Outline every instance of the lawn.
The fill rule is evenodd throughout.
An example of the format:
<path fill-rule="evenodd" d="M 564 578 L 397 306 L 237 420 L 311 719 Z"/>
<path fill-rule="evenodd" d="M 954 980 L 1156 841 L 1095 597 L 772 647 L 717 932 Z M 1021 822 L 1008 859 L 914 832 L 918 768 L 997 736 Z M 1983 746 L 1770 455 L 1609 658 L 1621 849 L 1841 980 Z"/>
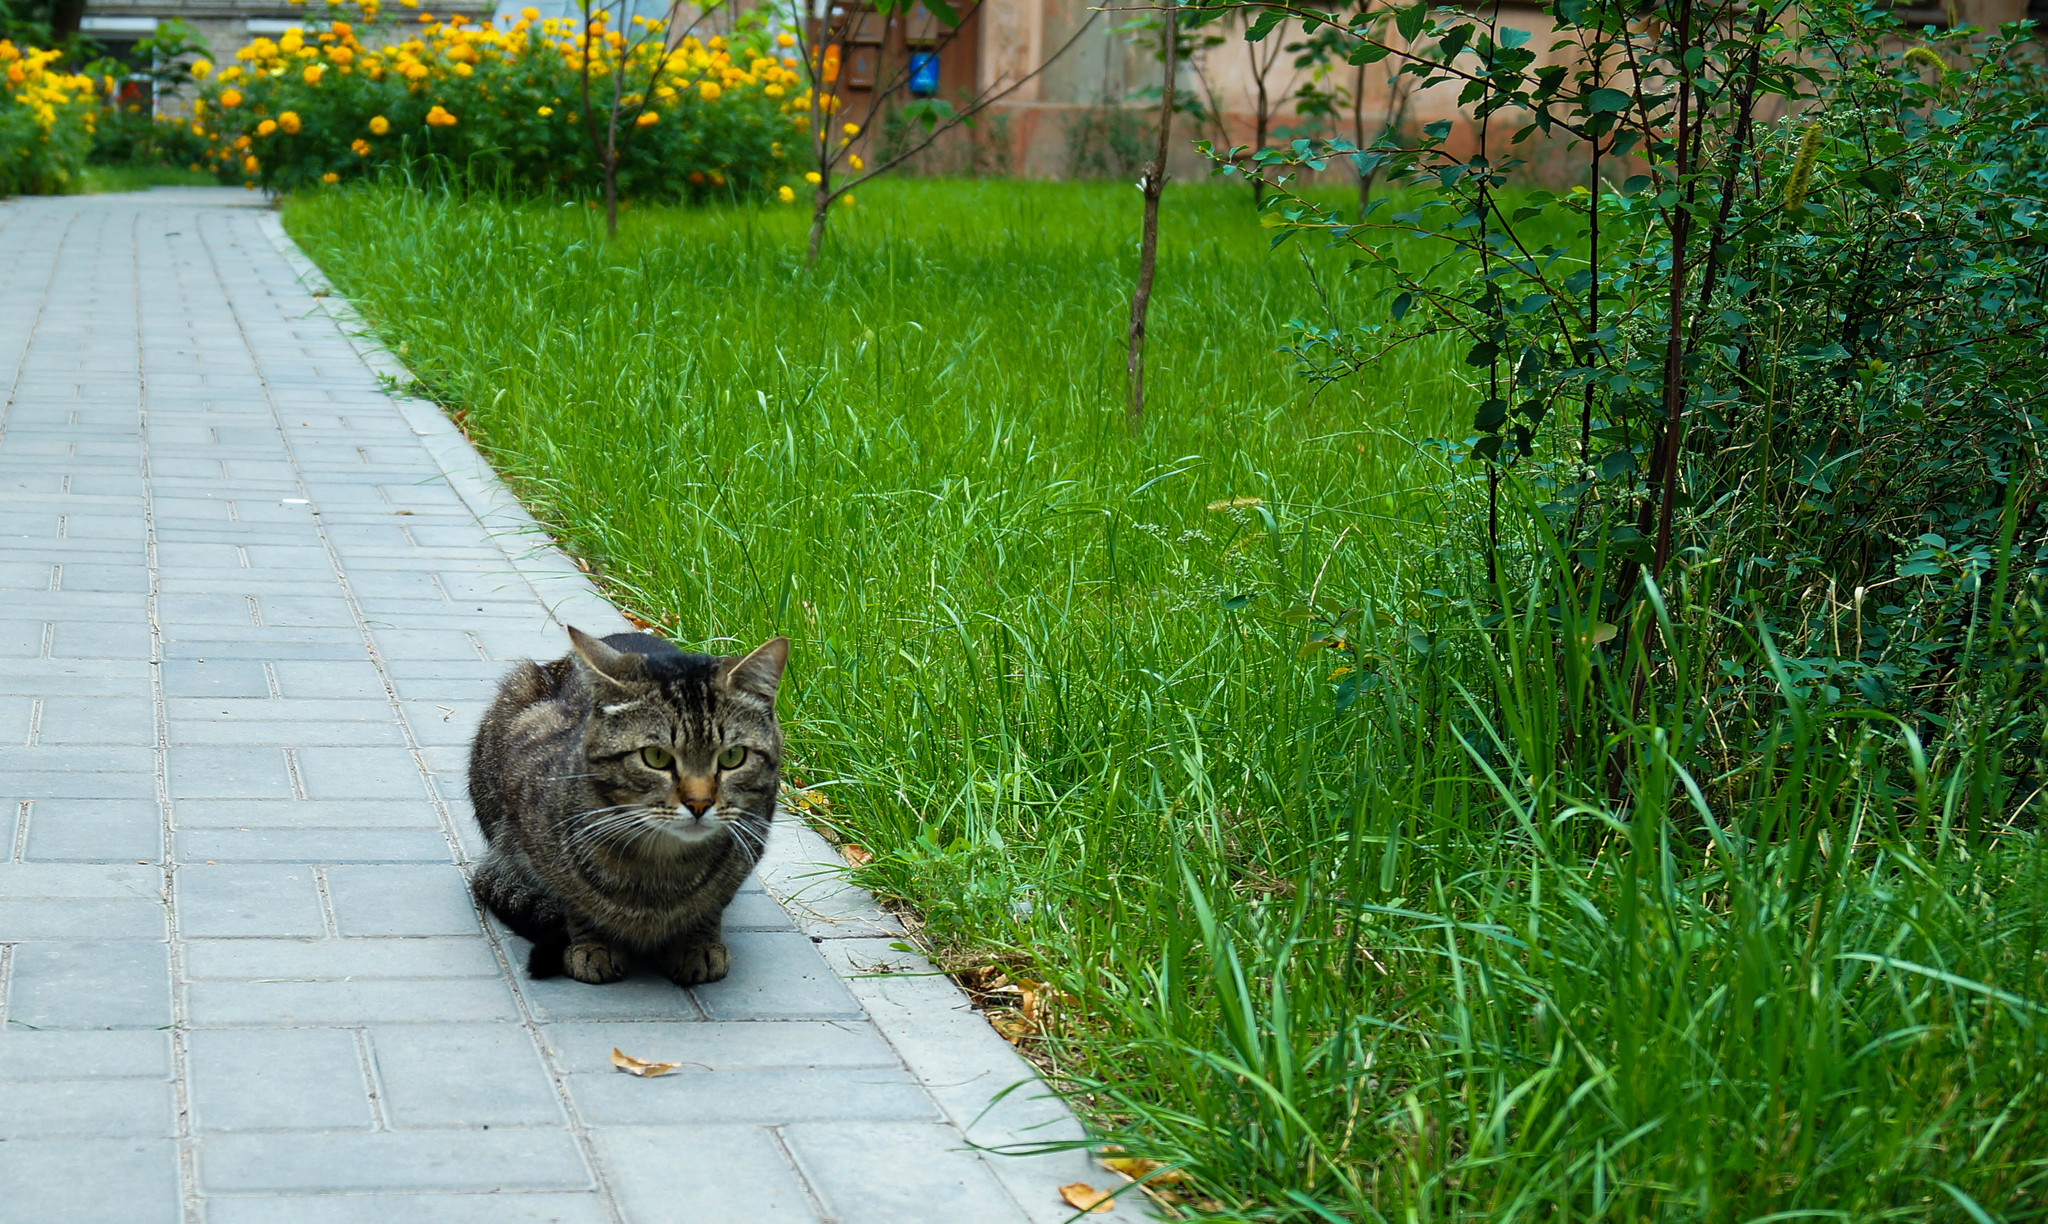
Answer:
<path fill-rule="evenodd" d="M 1376 283 L 1291 246 L 1273 252 L 1241 192 L 1206 183 L 1168 192 L 1143 426 L 1123 416 L 1123 342 L 1138 204 L 1128 185 L 911 181 L 879 184 L 838 217 L 821 266 L 803 270 L 797 209 L 629 210 L 613 243 L 590 211 L 368 188 L 295 197 L 285 224 L 570 550 L 588 561 L 622 604 L 685 644 L 724 651 L 782 631 L 794 639 L 789 761 L 835 834 L 869 853 L 858 880 L 922 915 L 922 936 L 951 967 L 1000 966 L 1030 987 L 1030 1006 L 1004 1020 L 1108 1139 L 1165 1168 L 1154 1188 L 1178 1210 L 1256 1220 L 1475 1219 L 2041 1218 L 2048 1189 L 2048 869 L 2031 835 L 1963 837 L 1950 828 L 1951 776 L 1995 764 L 1966 758 L 1918 778 L 1888 725 L 1788 707 L 1760 738 L 1761 768 L 1699 788 L 1662 720 L 1686 716 L 1684 620 L 1666 660 L 1680 680 L 1617 746 L 1642 778 L 1633 810 L 1607 803 L 1599 779 L 1553 777 L 1542 763 L 1597 686 L 1554 628 L 1554 593 L 1488 588 L 1476 545 L 1480 487 L 1430 439 L 1459 437 L 1469 399 L 1450 347 L 1411 346 L 1357 378 L 1317 390 L 1280 353 L 1289 319 L 1356 318 L 1378 310 Z"/>

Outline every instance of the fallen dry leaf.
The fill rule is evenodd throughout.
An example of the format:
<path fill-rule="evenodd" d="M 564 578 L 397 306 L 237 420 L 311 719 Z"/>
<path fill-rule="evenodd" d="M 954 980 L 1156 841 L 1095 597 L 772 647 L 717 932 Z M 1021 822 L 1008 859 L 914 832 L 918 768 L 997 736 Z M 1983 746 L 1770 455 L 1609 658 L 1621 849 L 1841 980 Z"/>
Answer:
<path fill-rule="evenodd" d="M 856 868 L 864 867 L 873 860 L 873 853 L 864 847 L 854 843 L 847 843 L 840 848 L 842 854 L 849 863 Z"/>
<path fill-rule="evenodd" d="M 1123 1155 L 1110 1155 L 1099 1158 L 1102 1165 L 1134 1181 L 1143 1181 L 1149 1177 L 1149 1185 L 1164 1185 L 1183 1181 L 1183 1175 L 1176 1169 L 1160 1172 L 1164 1167 L 1164 1162 L 1151 1158 Z"/>
<path fill-rule="evenodd" d="M 987 1012 L 988 1018 L 993 1028 L 1007 1041 L 1014 1045 L 1035 1034 L 1037 1029 L 1015 1011 L 1004 1009 Z"/>
<path fill-rule="evenodd" d="M 654 1062 L 625 1054 L 615 1046 L 611 1054 L 611 1062 L 614 1067 L 629 1074 L 640 1077 L 655 1077 L 668 1074 L 678 1069 L 683 1064 L 668 1062 Z"/>
<path fill-rule="evenodd" d="M 1059 1187 L 1059 1194 L 1067 1204 L 1079 1210 L 1095 1213 L 1109 1212 L 1114 1206 L 1113 1197 L 1109 1192 L 1097 1190 L 1085 1183 L 1076 1182 Z"/>

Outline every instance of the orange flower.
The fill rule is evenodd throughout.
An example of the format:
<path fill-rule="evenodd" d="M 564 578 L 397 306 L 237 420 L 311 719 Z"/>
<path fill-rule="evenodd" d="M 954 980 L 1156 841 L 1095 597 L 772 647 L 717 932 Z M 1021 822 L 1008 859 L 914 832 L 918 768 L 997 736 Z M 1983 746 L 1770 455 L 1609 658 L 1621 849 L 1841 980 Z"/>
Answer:
<path fill-rule="evenodd" d="M 650 110 L 642 112 L 636 120 L 636 126 L 643 128 L 649 127 L 659 122 L 661 116 L 658 112 Z"/>
<path fill-rule="evenodd" d="M 259 158 L 252 154 L 245 157 L 243 161 L 243 167 L 245 172 L 252 175 L 258 173 L 260 166 Z"/>
<path fill-rule="evenodd" d="M 218 100 L 222 107 L 232 109 L 240 105 L 244 96 L 236 89 L 227 89 L 220 94 Z"/>
<path fill-rule="evenodd" d="M 301 119 L 294 111 L 287 111 L 280 114 L 276 123 L 287 135 L 297 135 L 301 129 Z"/>
<path fill-rule="evenodd" d="M 279 126 L 276 121 L 269 119 L 264 119 L 257 125 L 256 132 L 257 137 L 266 137 L 274 133 Z"/>
<path fill-rule="evenodd" d="M 380 136 L 384 135 L 388 132 L 390 124 L 386 116 L 378 115 L 369 120 L 368 127 L 372 134 Z"/>
<path fill-rule="evenodd" d="M 437 104 L 431 107 L 425 118 L 427 125 L 435 127 L 448 127 L 456 125 L 458 121 L 456 117 Z"/>
<path fill-rule="evenodd" d="M 321 181 L 326 184 L 331 185 L 339 182 L 339 175 L 334 172 L 328 172 L 322 175 Z"/>
<path fill-rule="evenodd" d="M 359 156 L 367 156 L 372 150 L 370 143 L 358 137 L 350 146 L 353 152 Z"/>

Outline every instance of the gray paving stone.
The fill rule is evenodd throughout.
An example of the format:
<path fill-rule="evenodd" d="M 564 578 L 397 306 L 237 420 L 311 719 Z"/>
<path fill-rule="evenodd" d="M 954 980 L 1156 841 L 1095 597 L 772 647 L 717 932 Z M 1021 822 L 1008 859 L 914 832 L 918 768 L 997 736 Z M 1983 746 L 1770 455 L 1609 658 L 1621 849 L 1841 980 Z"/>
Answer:
<path fill-rule="evenodd" d="M 256 862 L 348 864 L 353 863 L 446 863 L 450 853 L 449 844 L 438 828 L 406 829 L 328 829 L 293 827 L 275 828 L 240 827 L 181 830 L 176 834 L 177 854 L 181 862 L 223 863 Z"/>
<path fill-rule="evenodd" d="M 265 746 L 171 746 L 166 752 L 170 790 L 177 798 L 294 798 L 293 783 L 287 759 L 280 748 Z"/>
<path fill-rule="evenodd" d="M 519 1018 L 517 1006 L 503 979 L 468 978 L 436 981 L 430 989 L 410 980 L 295 981 L 291 980 L 193 981 L 184 988 L 188 1022 L 199 1027 L 341 1025 L 396 1023 L 452 1023 L 470 1021 L 511 1021 Z"/>
<path fill-rule="evenodd" d="M 175 884 L 181 936 L 190 939 L 225 936 L 318 936 L 326 931 L 317 878 L 311 866 L 201 864 L 180 867 Z"/>
<path fill-rule="evenodd" d="M 152 703 L 143 697 L 120 698 L 71 696 L 44 698 L 39 723 L 39 742 L 55 745 L 123 745 L 148 744 L 154 740 L 155 713 Z M 146 645 L 141 653 L 148 654 Z"/>
<path fill-rule="evenodd" d="M 611 1217 L 596 1191 L 580 1193 L 552 1192 L 493 1192 L 463 1194 L 410 1194 L 364 1193 L 313 1195 L 217 1197 L 208 1200 L 205 1218 L 209 1224 L 365 1224 L 610 1224 Z"/>
<path fill-rule="evenodd" d="M 817 1220 L 792 1169 L 767 1129 L 749 1126 L 605 1127 L 594 1134 L 595 1145 L 614 1187 L 626 1224 L 810 1224 Z M 716 1170 L 715 1175 L 690 1177 L 686 1186 L 680 1185 L 676 1169 Z"/>
<path fill-rule="evenodd" d="M 499 1128 L 487 1130 L 293 1134 L 237 1134 L 206 1137 L 198 1145 L 198 1187 L 208 1193 L 389 1191 L 462 1189 L 479 1191 L 583 1189 L 593 1180 L 572 1136 L 560 1129 L 527 1130 Z"/>
<path fill-rule="evenodd" d="M 608 1054 L 614 1047 L 646 1060 L 684 1063 L 694 1070 L 722 1071 L 832 1067 L 900 1067 L 896 1052 L 864 1021 L 787 1021 L 737 1022 L 700 1021 L 696 1022 L 567 1022 L 547 1025 L 542 1032 L 558 1066 L 567 1073 L 602 1073 L 612 1070 Z"/>
<path fill-rule="evenodd" d="M 801 1120 L 876 1120 L 939 1121 L 938 1111 L 919 1083 L 899 1067 L 830 1068 L 789 1070 L 698 1071 L 688 1067 L 676 1073 L 647 1079 L 612 1072 L 566 1076 L 566 1082 L 582 1116 L 592 1125 L 786 1123 Z"/>
<path fill-rule="evenodd" d="M 327 871 L 328 889 L 341 935 L 466 935 L 479 931 L 477 915 L 462 874 L 450 864 L 430 866 L 394 865 L 376 866 L 336 866 Z"/>
<path fill-rule="evenodd" d="M 172 1023 L 168 947 L 164 942 L 132 941 L 61 941 L 15 944 L 5 1013 L 7 1025 L 46 1029 L 152 1028 Z"/>
<path fill-rule="evenodd" d="M 1015 1218 L 1019 1210 L 977 1155 L 963 1148 L 957 1132 L 946 1126 L 895 1122 L 860 1122 L 852 1123 L 791 1125 L 782 1134 L 798 1165 L 831 1214 L 844 1224 L 958 1224 L 962 1221 Z"/>
<path fill-rule="evenodd" d="M 643 968 L 623 981 L 593 987 L 564 977 L 535 981 L 521 974 L 518 988 L 532 1014 L 541 1021 L 614 1020 L 695 1020 L 702 1014 L 688 993 Z M 513 964 L 523 969 L 526 962 L 526 941 L 507 938 L 506 945 Z"/>
<path fill-rule="evenodd" d="M 731 970 L 724 980 L 693 988 L 694 997 L 713 1020 L 751 1020 L 861 1018 L 862 1010 L 807 937 L 795 932 L 727 931 L 724 938 L 731 953 Z"/>
<path fill-rule="evenodd" d="M 527 1030 L 513 1025 L 390 1026 L 371 1029 L 369 1036 L 385 1104 L 394 1127 L 405 1128 L 488 1126 L 561 1126 L 567 1123 L 552 1080 Z"/>
<path fill-rule="evenodd" d="M 370 1130 L 376 1119 L 355 1034 L 347 1029 L 269 1029 L 196 1030 L 187 1035 L 188 1075 L 196 1127 L 201 1131 Z"/>
<path fill-rule="evenodd" d="M 382 978 L 436 979 L 469 977 L 498 978 L 501 966 L 486 942 L 472 938 L 379 938 L 371 939 L 242 939 L 190 940 L 186 945 L 186 973 L 193 980 L 255 981 L 261 979 L 331 980 Z"/>
<path fill-rule="evenodd" d="M 0 1198 L 11 1218 L 26 1222 L 61 1221 L 65 1224 L 180 1224 L 183 1215 L 177 1176 L 178 1148 L 172 1139 L 19 1139 L 0 1144 Z"/>
<path fill-rule="evenodd" d="M 35 801 L 29 809 L 25 857 L 31 861 L 154 861 L 160 857 L 162 844 L 162 815 L 154 799 L 85 799 L 47 798 Z"/>
<path fill-rule="evenodd" d="M 172 1070 L 171 1040 L 169 1032 L 120 1030 L 46 1031 L 13 1028 L 0 1031 L 0 1081 L 72 1080 L 90 1078 L 123 1078 L 168 1079 Z"/>
<path fill-rule="evenodd" d="M 170 1137 L 175 1131 L 171 1084 L 166 1081 L 124 1078 L 32 1081 L 0 1081 L 0 1142 L 42 1137 L 137 1138 Z"/>
<path fill-rule="evenodd" d="M 209 799 L 175 799 L 172 806 L 179 830 L 207 828 L 234 829 L 248 828 L 363 829 L 433 829 L 439 827 L 433 807 L 426 800 L 328 801 Z"/>
<path fill-rule="evenodd" d="M 344 748 L 312 745 L 297 749 L 301 777 L 308 798 L 344 800 L 367 799 L 425 799 L 426 791 L 417 763 L 403 747 L 377 748 Z"/>
<path fill-rule="evenodd" d="M 33 940 L 102 940 L 161 939 L 167 936 L 167 916 L 163 903 L 135 900 L 34 899 L 30 900 L 0 900 L 0 929 L 10 939 Z"/>

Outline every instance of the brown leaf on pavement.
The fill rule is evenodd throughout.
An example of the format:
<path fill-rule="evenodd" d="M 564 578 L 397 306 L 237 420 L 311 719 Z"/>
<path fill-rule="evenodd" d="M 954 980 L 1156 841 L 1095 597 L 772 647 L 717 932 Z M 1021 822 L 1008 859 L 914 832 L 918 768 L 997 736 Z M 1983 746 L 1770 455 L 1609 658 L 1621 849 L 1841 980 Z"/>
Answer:
<path fill-rule="evenodd" d="M 1059 1187 L 1059 1194 L 1067 1204 L 1079 1210 L 1095 1213 L 1108 1212 L 1114 1208 L 1113 1197 L 1109 1192 L 1097 1190 L 1085 1183 L 1076 1182 Z"/>
<path fill-rule="evenodd" d="M 874 856 L 871 851 L 862 846 L 855 843 L 847 843 L 840 848 L 842 854 L 852 867 L 858 868 L 863 867 L 872 861 Z"/>
<path fill-rule="evenodd" d="M 625 1054 L 615 1046 L 611 1054 L 611 1062 L 614 1067 L 629 1074 L 640 1077 L 655 1077 L 668 1074 L 678 1069 L 683 1064 L 670 1062 L 654 1062 Z"/>

